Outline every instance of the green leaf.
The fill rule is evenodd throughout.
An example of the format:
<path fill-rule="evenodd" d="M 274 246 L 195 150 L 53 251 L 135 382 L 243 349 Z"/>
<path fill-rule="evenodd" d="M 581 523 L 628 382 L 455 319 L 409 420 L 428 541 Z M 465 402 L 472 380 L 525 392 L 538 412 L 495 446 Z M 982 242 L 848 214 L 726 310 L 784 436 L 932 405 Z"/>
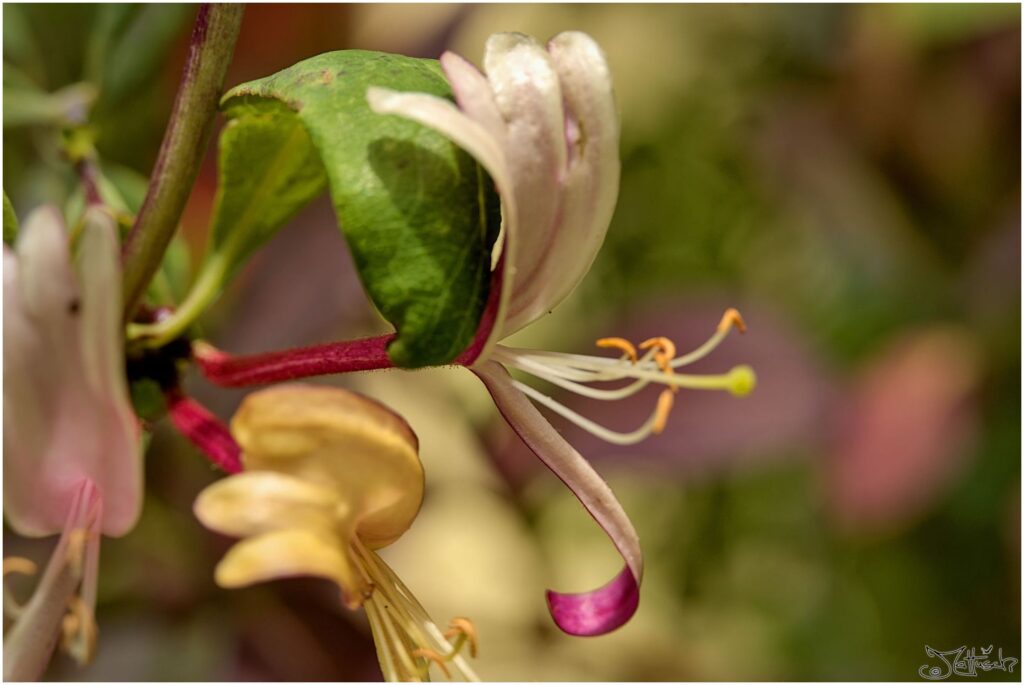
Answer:
<path fill-rule="evenodd" d="M 30 22 L 23 7 L 16 4 L 6 3 L 2 7 L 4 74 L 5 85 L 10 82 L 8 67 L 9 62 L 31 69 L 33 80 L 40 77 L 40 67 L 42 62 L 38 45 Z"/>
<path fill-rule="evenodd" d="M 12 245 L 15 241 L 18 229 L 18 220 L 13 207 L 5 191 L 3 194 L 3 242 L 8 245 Z"/>
<path fill-rule="evenodd" d="M 363 51 L 343 51 L 319 55 L 269 77 L 238 86 L 226 95 L 222 105 L 226 114 L 236 120 L 263 115 L 272 119 L 274 128 L 287 129 L 289 117 L 300 122 L 322 162 L 336 214 L 371 300 L 398 332 L 388 351 L 396 366 L 411 367 L 444 364 L 456 358 L 472 341 L 490 288 L 490 251 L 500 224 L 499 201 L 489 178 L 470 156 L 435 131 L 398 117 L 377 115 L 370 110 L 365 97 L 368 86 L 429 93 L 451 99 L 451 90 L 436 61 Z M 260 169 L 271 165 L 271 154 L 260 155 Z M 294 194 L 285 204 L 290 207 L 299 197 Z M 264 138 L 275 138 L 268 130 L 262 131 Z M 270 228 L 259 235 L 269 237 Z"/>
<path fill-rule="evenodd" d="M 219 179 L 211 232 L 210 256 L 225 259 L 225 269 L 230 272 L 303 206 L 322 193 L 326 186 L 326 177 L 318 154 L 300 120 L 287 109 L 270 107 L 257 110 L 241 107 L 230 113 L 232 118 L 221 133 L 219 155 Z"/>

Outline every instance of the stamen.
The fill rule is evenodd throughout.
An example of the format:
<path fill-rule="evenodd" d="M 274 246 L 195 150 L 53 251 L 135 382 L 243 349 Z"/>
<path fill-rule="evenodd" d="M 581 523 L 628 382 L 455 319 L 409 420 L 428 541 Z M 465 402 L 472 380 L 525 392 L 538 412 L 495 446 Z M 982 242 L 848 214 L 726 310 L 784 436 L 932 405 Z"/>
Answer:
<path fill-rule="evenodd" d="M 617 400 L 632 396 L 648 385 L 652 381 L 640 379 L 622 387 L 614 389 L 596 388 L 569 380 L 566 376 L 571 374 L 564 374 L 560 368 L 547 366 L 539 360 L 528 357 L 501 355 L 501 360 L 510 365 L 532 374 L 553 384 L 583 396 L 595 399 L 608 400 Z M 602 380 L 593 378 L 592 372 L 582 372 L 574 377 L 585 381 Z M 642 365 L 653 357 L 653 350 L 637 362 Z M 496 351 L 496 357 L 502 352 L 499 347 Z"/>
<path fill-rule="evenodd" d="M 657 422 L 659 413 L 657 409 L 641 427 L 629 433 L 623 433 L 611 430 L 577 413 L 548 396 L 519 381 L 513 381 L 514 386 L 533 400 L 547 407 L 592 434 L 614 444 L 625 445 L 637 444 L 651 434 Z"/>
<path fill-rule="evenodd" d="M 654 423 L 652 427 L 652 433 L 659 434 L 664 430 L 670 413 L 674 403 L 674 391 L 666 389 L 661 392 L 658 399 Z"/>
<path fill-rule="evenodd" d="M 88 663 L 94 654 L 97 640 L 98 628 L 92 611 L 83 599 L 78 596 L 73 596 L 69 603 L 69 612 L 62 621 L 62 648 L 80 664 Z"/>
<path fill-rule="evenodd" d="M 23 557 L 18 557 L 12 556 L 3 559 L 3 576 L 13 573 L 32 576 L 37 572 L 38 568 L 35 562 Z"/>
<path fill-rule="evenodd" d="M 608 337 L 598 339 L 595 344 L 600 348 L 620 349 L 626 356 L 628 356 L 633 364 L 637 364 L 638 358 L 636 347 L 626 339 L 618 337 Z"/>
<path fill-rule="evenodd" d="M 445 659 L 435 651 L 431 649 L 422 648 L 418 648 L 412 651 L 412 655 L 419 658 L 425 659 L 437 665 L 448 679 L 452 678 L 449 670 Z M 424 677 L 428 677 L 428 673 L 424 671 Z"/>
<path fill-rule="evenodd" d="M 675 368 L 693 363 L 703 358 L 717 347 L 727 336 L 730 330 L 734 327 L 741 333 L 746 333 L 746 325 L 742 317 L 735 308 L 727 309 L 719 323 L 715 334 L 695 351 L 674 359 L 671 365 Z"/>
<path fill-rule="evenodd" d="M 717 390 L 725 390 L 738 397 L 748 395 L 756 384 L 756 377 L 750 366 L 740 365 L 724 374 L 706 375 L 676 373 L 675 369 L 700 360 L 714 350 L 733 328 L 745 333 L 746 325 L 738 311 L 731 307 L 723 315 L 714 334 L 697 349 L 676 358 L 676 345 L 671 339 L 661 336 L 652 337 L 635 346 L 627 340 L 617 337 L 600 338 L 596 343 L 598 347 L 617 349 L 625 354 L 619 359 L 495 346 L 492 358 L 499 363 L 516 368 L 576 394 L 593 399 L 618 400 L 632 396 L 653 382 L 667 387 L 659 396 L 655 410 L 644 425 L 628 434 L 613 431 L 588 419 L 541 392 L 519 381 L 513 381 L 515 387 L 532 399 L 564 417 L 590 433 L 615 444 L 633 444 L 652 434 L 662 433 L 674 403 L 671 396 L 681 388 Z M 632 379 L 632 382 L 617 388 L 597 388 L 590 384 Z M 637 349 L 648 351 L 637 359 Z"/>
<path fill-rule="evenodd" d="M 371 629 L 379 663 L 385 680 L 389 682 L 398 682 L 402 680 L 399 674 L 399 666 L 395 655 L 391 647 L 390 637 L 383 626 L 383 619 L 380 615 L 379 610 L 373 602 L 367 602 L 364 607 Z"/>
<path fill-rule="evenodd" d="M 667 376 L 671 377 L 674 373 L 671 363 L 675 357 L 676 351 L 676 346 L 671 340 L 665 337 L 655 337 L 645 341 L 639 346 L 643 349 L 653 349 L 655 360 L 659 367 Z M 678 392 L 678 387 L 672 386 L 671 388 L 672 392 Z"/>
<path fill-rule="evenodd" d="M 468 618 L 462 617 L 455 617 L 450 621 L 449 630 L 444 633 L 445 638 L 458 638 L 454 647 L 455 651 L 458 652 L 463 642 L 469 641 L 470 656 L 474 658 L 477 656 L 478 642 L 477 632 L 474 624 Z"/>
<path fill-rule="evenodd" d="M 724 314 L 718 326 L 718 332 L 725 332 L 734 326 L 741 334 L 746 332 L 746 325 L 740 313 L 734 308 L 728 308 Z"/>
<path fill-rule="evenodd" d="M 31 576 L 37 573 L 37 565 L 32 561 L 23 557 L 13 557 L 8 557 L 3 560 L 3 576 L 5 577 L 10 573 Z M 5 582 L 3 590 L 4 608 L 4 615 L 13 620 L 17 619 L 23 612 L 24 606 L 19 603 L 7 587 Z"/>
<path fill-rule="evenodd" d="M 352 543 L 361 572 L 372 581 L 376 592 L 364 605 L 374 631 L 375 640 L 387 643 L 378 647 L 378 656 L 387 679 L 428 679 L 428 673 L 413 663 L 413 657 L 434 660 L 418 650 L 428 650 L 445 662 L 444 673 L 449 676 L 449 667 L 453 667 L 461 678 L 474 682 L 479 680 L 460 653 L 462 644 L 470 639 L 464 635 L 454 647 L 434 623 L 409 590 L 381 558 L 356 538 Z M 455 619 L 466 622 L 467 629 L 473 626 L 467 619 Z"/>
<path fill-rule="evenodd" d="M 84 561 L 86 548 L 90 535 L 90 531 L 80 528 L 71 531 L 68 540 L 68 550 L 67 554 L 68 562 L 76 578 L 81 578 L 84 571 Z"/>
<path fill-rule="evenodd" d="M 420 671 L 413 662 L 414 653 L 409 650 L 409 640 L 400 632 L 388 610 L 393 603 L 382 602 L 383 606 L 377 609 L 387 634 L 391 647 L 397 656 L 399 661 L 410 676 Z M 376 606 L 377 602 L 371 599 L 367 604 Z"/>
<path fill-rule="evenodd" d="M 675 344 L 669 339 L 665 337 L 655 337 L 644 341 L 640 344 L 640 348 L 645 350 L 650 349 L 654 349 L 655 353 L 654 357 L 659 367 L 667 373 L 671 373 L 669 364 L 675 358 L 676 350 Z"/>

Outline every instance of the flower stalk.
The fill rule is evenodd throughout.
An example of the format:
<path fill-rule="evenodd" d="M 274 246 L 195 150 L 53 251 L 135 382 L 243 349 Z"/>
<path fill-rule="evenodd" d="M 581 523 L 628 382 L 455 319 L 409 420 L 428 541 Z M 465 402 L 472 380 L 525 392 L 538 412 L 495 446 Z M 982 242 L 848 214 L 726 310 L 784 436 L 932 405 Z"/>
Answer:
<path fill-rule="evenodd" d="M 167 394 L 168 414 L 175 428 L 191 442 L 216 466 L 227 473 L 232 474 L 240 472 L 242 468 L 239 448 L 225 425 L 204 406 L 179 391 L 174 391 Z"/>
<path fill-rule="evenodd" d="M 322 375 L 392 368 L 393 364 L 387 353 L 387 346 L 395 336 L 390 334 L 376 337 L 337 342 L 251 355 L 235 356 L 222 351 L 205 342 L 193 343 L 193 355 L 203 374 L 212 382 L 222 387 L 241 387 L 274 383 Z"/>

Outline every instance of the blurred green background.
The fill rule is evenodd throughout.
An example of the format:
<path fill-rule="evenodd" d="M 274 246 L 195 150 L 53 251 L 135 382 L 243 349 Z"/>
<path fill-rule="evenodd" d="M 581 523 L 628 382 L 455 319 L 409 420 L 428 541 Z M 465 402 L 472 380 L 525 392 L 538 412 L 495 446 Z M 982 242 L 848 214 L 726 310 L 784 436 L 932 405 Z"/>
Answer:
<path fill-rule="evenodd" d="M 1020 7 L 1015 5 L 818 6 L 476 5 L 252 5 L 247 12 L 228 85 L 264 76 L 318 52 L 357 47 L 433 57 L 450 48 L 479 64 L 489 33 L 516 30 L 544 39 L 567 28 L 589 32 L 608 53 L 622 119 L 622 184 L 616 216 L 593 272 L 569 301 L 520 336 L 525 345 L 588 353 L 595 337 L 669 335 L 685 352 L 705 340 L 728 305 L 742 310 L 751 330 L 731 339 L 700 367 L 714 372 L 744 361 L 757 368 L 760 384 L 749 398 L 682 392 L 666 433 L 632 448 L 614 448 L 555 422 L 610 481 L 638 528 L 648 563 L 640 610 L 629 625 L 608 637 L 580 639 L 558 633 L 546 614 L 543 589 L 583 590 L 611 576 L 620 563 L 600 530 L 500 421 L 482 387 L 465 371 L 387 372 L 327 380 L 372 394 L 405 415 L 420 436 L 429 485 L 424 510 L 410 532 L 384 554 L 439 622 L 468 614 L 481 631 L 480 673 L 485 679 L 568 680 L 916 679 L 926 648 L 995 647 L 1020 658 L 1020 348 Z M 83 671 L 59 657 L 48 675 L 57 680 L 376 680 L 380 678 L 363 616 L 346 612 L 327 583 L 297 580 L 229 592 L 214 587 L 211 570 L 230 542 L 204 531 L 190 514 L 193 497 L 216 475 L 183 439 L 160 422 L 147 457 L 148 495 L 142 522 L 129 536 L 102 545 L 98 659 Z M 195 6 L 142 6 L 117 13 L 93 5 L 4 5 L 4 186 L 20 214 L 41 202 L 74 203 L 77 183 L 60 153 L 59 130 L 85 101 L 105 171 L 133 198 L 153 163 L 182 66 Z M 362 292 L 326 199 L 305 210 L 261 252 L 202 323 L 207 337 L 239 354 L 383 331 Z M 199 260 L 216 181 L 213 145 L 183 222 L 184 247 Z M 560 397 L 573 408 L 627 430 L 649 413 L 653 397 L 607 407 Z M 245 393 L 214 389 L 195 377 L 188 387 L 225 419 Z M 4 530 L 5 551 L 43 558 L 53 541 L 25 541 Z M 25 125 L 43 107 L 55 125 Z M 1017 671 L 981 674 L 978 679 L 1021 679 Z M 85 80 L 94 89 L 60 90 Z"/>

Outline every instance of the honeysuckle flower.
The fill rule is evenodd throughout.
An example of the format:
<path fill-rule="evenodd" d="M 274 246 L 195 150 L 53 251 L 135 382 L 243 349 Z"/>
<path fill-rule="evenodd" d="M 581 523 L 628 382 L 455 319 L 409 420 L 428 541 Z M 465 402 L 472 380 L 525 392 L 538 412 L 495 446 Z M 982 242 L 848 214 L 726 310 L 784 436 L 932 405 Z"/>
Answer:
<path fill-rule="evenodd" d="M 24 536 L 39 537 L 63 533 L 35 592 L 24 608 L 5 601 L 5 610 L 16 619 L 5 640 L 5 676 L 18 679 L 39 677 L 48 660 L 59 627 L 63 630 L 63 647 L 81 663 L 90 660 L 96 637 L 94 614 L 100 535 L 120 536 L 132 529 L 140 514 L 142 499 L 142 471 L 139 427 L 129 399 L 124 367 L 119 246 L 114 222 L 103 208 L 89 208 L 82 221 L 74 261 L 71 252 L 71 241 L 57 209 L 46 207 L 31 213 L 20 231 L 15 250 L 4 247 L 3 261 L 4 381 L 4 512 L 11 529 Z M 7 559 L 4 571 L 26 572 L 33 569 L 24 560 Z"/>
<path fill-rule="evenodd" d="M 619 179 L 619 128 L 608 65 L 597 43 L 581 32 L 563 32 L 543 46 L 530 37 L 515 33 L 495 34 L 488 40 L 484 62 L 486 75 L 458 55 L 446 52 L 439 60 L 455 95 L 455 103 L 431 95 L 370 88 L 367 95 L 371 108 L 381 114 L 402 116 L 437 130 L 471 154 L 488 172 L 500 193 L 503 223 L 493 251 L 491 296 L 473 343 L 454 363 L 468 367 L 483 381 L 502 415 L 523 440 L 572 491 L 607 533 L 625 561 L 625 568 L 603 588 L 583 593 L 548 592 L 549 607 L 556 624 L 572 635 L 599 635 L 621 626 L 636 610 L 644 564 L 636 532 L 615 496 L 587 461 L 553 429 L 533 403 L 541 405 L 605 440 L 619 444 L 632 444 L 663 430 L 678 388 L 725 389 L 740 397 L 751 391 L 756 380 L 750 367 L 739 366 L 724 374 L 701 377 L 675 371 L 706 356 L 735 328 L 745 329 L 738 312 L 729 309 L 708 341 L 690 353 L 677 356 L 673 341 L 659 336 L 637 344 L 615 337 L 598 339 L 597 346 L 621 352 L 618 358 L 517 349 L 498 342 L 549 312 L 584 278 L 603 242 L 616 204 Z M 390 367 L 386 347 L 391 337 L 387 336 L 235 359 L 202 343 L 195 347 L 197 360 L 209 379 L 223 385 L 246 385 L 314 375 Z M 616 432 L 575 412 L 535 388 L 509 376 L 510 367 L 589 398 L 606 401 L 626 399 L 653 383 L 664 387 L 647 421 L 632 432 Z M 603 385 L 614 381 L 629 381 L 613 389 Z"/>
<path fill-rule="evenodd" d="M 215 568 L 215 580 L 221 587 L 234 588 L 277 578 L 301 575 L 323 577 L 338 584 L 344 604 L 351 609 L 364 608 L 370 623 L 384 676 L 391 681 L 425 680 L 433 663 L 449 676 L 452 670 L 466 680 L 477 680 L 461 653 L 465 644 L 475 656 L 476 640 L 474 625 L 466 618 L 454 618 L 446 632 L 440 630 L 408 589 L 375 551 L 397 540 L 415 520 L 423 498 L 424 474 L 418 455 L 418 439 L 403 419 L 383 406 L 353 392 L 331 387 L 283 385 L 248 395 L 231 422 L 231 431 L 241 449 L 244 471 L 212 484 L 197 497 L 194 510 L 201 523 L 220 533 L 242 538 Z"/>

